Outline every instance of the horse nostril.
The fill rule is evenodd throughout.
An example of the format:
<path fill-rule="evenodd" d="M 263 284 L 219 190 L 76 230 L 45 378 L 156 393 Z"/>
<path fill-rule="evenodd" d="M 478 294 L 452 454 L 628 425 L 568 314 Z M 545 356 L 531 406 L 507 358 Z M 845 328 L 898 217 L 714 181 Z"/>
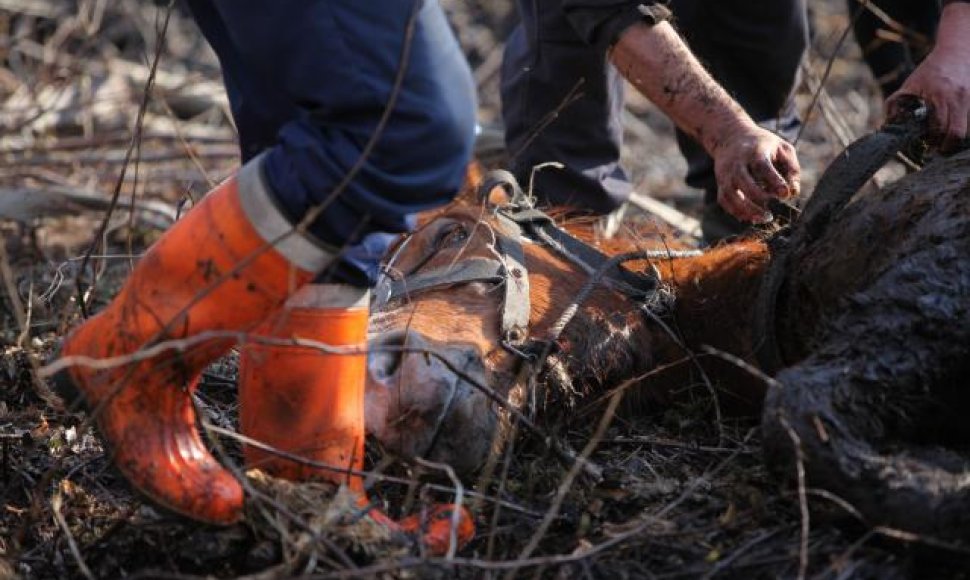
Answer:
<path fill-rule="evenodd" d="M 406 356 L 427 348 L 427 341 L 419 334 L 412 331 L 393 331 L 381 335 L 372 340 L 370 344 L 368 362 L 369 370 L 374 379 L 385 381 L 398 373 Z"/>
<path fill-rule="evenodd" d="M 380 381 L 389 379 L 397 373 L 401 365 L 403 357 L 403 350 L 406 344 L 406 333 L 394 333 L 382 336 L 372 342 L 369 350 L 368 363 L 369 370 L 373 378 Z"/>

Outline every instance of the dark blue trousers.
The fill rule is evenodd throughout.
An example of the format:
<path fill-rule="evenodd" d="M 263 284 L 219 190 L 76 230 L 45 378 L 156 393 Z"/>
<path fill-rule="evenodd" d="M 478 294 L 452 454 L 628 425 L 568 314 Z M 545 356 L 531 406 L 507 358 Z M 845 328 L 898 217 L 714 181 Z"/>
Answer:
<path fill-rule="evenodd" d="M 545 203 L 568 205 L 603 214 L 616 208 L 627 198 L 632 187 L 619 163 L 622 134 L 623 82 L 601 50 L 583 43 L 561 10 L 561 0 L 517 0 L 521 22 L 507 42 L 503 67 L 502 96 L 506 138 L 513 170 L 520 179 L 528 180 L 532 166 L 555 160 L 567 165 L 564 170 L 546 169 L 536 174 L 535 191 Z M 699 59 L 757 122 L 792 138 L 799 125 L 792 99 L 799 64 L 807 46 L 808 27 L 804 0 L 671 0 L 675 24 Z M 700 145 L 678 131 L 678 142 L 688 162 L 687 184 L 707 191 L 710 203 L 717 199 L 713 162 Z"/>
<path fill-rule="evenodd" d="M 416 213 L 449 202 L 461 185 L 473 142 L 477 107 L 475 89 L 468 65 L 436 0 L 187 0 L 200 28 L 219 57 L 245 161 L 265 151 L 264 174 L 282 211 L 296 224 L 321 203 L 325 207 L 308 230 L 325 244 L 345 249 L 327 279 L 359 285 L 373 284 L 379 260 L 397 234 L 413 229 Z M 381 130 L 375 147 L 349 184 L 335 197 L 335 189 L 361 160 L 364 149 L 376 132 L 402 66 L 406 67 L 389 120 Z M 406 30 L 414 1 L 420 4 L 412 41 L 406 47 Z"/>

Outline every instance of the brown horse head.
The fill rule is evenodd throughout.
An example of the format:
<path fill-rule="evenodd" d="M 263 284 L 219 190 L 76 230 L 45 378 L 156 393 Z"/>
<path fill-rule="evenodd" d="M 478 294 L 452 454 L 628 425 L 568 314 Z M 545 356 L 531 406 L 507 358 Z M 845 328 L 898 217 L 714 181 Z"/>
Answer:
<path fill-rule="evenodd" d="M 586 396 L 607 389 L 654 367 L 654 355 L 673 352 L 675 340 L 663 333 L 647 331 L 646 307 L 661 312 L 676 280 L 669 259 L 637 260 L 626 264 L 630 271 L 644 273 L 636 280 L 652 279 L 661 271 L 662 286 L 652 290 L 650 307 L 607 284 L 598 285 L 579 300 L 591 276 L 589 270 L 545 244 L 511 233 L 494 205 L 462 202 L 435 215 L 409 237 L 400 242 L 387 266 L 388 278 L 378 288 L 373 322 L 367 407 L 367 426 L 384 446 L 399 453 L 445 462 L 466 473 L 480 466 L 491 449 L 497 429 L 505 425 L 509 408 L 546 415 L 565 413 Z M 645 223 L 617 238 L 596 241 L 596 220 L 558 217 L 561 226 L 609 256 L 649 248 L 662 253 L 670 249 L 671 233 L 655 224 Z M 516 276 L 527 278 L 525 324 L 510 336 L 510 319 L 520 298 L 506 287 L 521 282 Z M 521 270 L 509 256 L 504 247 L 511 243 L 521 246 Z M 539 374 L 542 391 L 526 388 L 532 372 Z M 676 272 L 684 281 L 695 285 L 693 270 L 682 268 Z M 571 305 L 577 308 L 560 330 Z M 541 366 L 532 365 L 543 353 Z"/>
<path fill-rule="evenodd" d="M 447 284 L 391 300 L 378 295 L 371 330 L 377 338 L 372 340 L 367 395 L 367 426 L 384 446 L 407 456 L 422 456 L 452 464 L 459 472 L 473 469 L 478 458 L 487 453 L 498 418 L 492 402 L 472 384 L 501 385 L 506 381 L 496 378 L 511 371 L 511 363 L 500 348 L 496 318 L 500 294 L 495 285 L 484 281 Z M 426 224 L 399 243 L 388 266 L 389 277 L 406 282 L 420 272 L 447 271 L 473 256 L 490 256 L 491 227 L 476 208 L 457 205 Z"/>

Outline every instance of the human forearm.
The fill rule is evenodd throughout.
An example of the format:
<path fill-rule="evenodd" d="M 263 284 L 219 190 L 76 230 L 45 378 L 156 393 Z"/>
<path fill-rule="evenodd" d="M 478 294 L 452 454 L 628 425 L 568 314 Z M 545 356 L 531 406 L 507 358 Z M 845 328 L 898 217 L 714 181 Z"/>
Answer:
<path fill-rule="evenodd" d="M 718 200 L 722 207 L 737 218 L 748 221 L 763 221 L 766 217 L 765 207 L 771 197 L 785 198 L 797 194 L 799 189 L 799 164 L 793 147 L 782 139 L 756 125 L 749 116 L 704 69 L 671 26 L 664 21 L 653 26 L 640 23 L 626 28 L 610 52 L 610 58 L 621 74 L 643 94 L 662 109 L 678 127 L 696 139 L 714 159 L 718 190 Z"/>
<path fill-rule="evenodd" d="M 943 10 L 937 33 L 936 48 L 947 47 L 945 48 L 959 51 L 966 55 L 970 54 L 970 43 L 967 38 L 970 34 L 970 2 L 957 1 L 948 3 Z"/>
<path fill-rule="evenodd" d="M 652 27 L 644 24 L 632 26 L 621 35 L 610 54 L 610 59 L 622 75 L 645 96 L 657 105 L 680 128 L 693 137 L 712 155 L 725 143 L 725 136 L 756 125 L 743 110 L 705 70 L 672 27 L 665 22 Z"/>

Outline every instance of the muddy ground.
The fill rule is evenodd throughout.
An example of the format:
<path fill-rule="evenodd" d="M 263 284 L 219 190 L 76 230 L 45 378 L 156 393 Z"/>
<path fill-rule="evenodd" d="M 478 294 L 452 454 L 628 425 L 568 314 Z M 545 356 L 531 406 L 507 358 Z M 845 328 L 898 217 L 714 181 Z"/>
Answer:
<path fill-rule="evenodd" d="M 429 560 L 394 545 L 368 551 L 346 530 L 332 528 L 313 536 L 301 524 L 316 523 L 328 505 L 327 494 L 254 482 L 267 496 L 252 505 L 247 523 L 226 529 L 209 528 L 165 514 L 135 496 L 112 468 L 96 433 L 87 428 L 84 415 L 64 408 L 36 371 L 79 315 L 76 278 L 90 249 L 87 273 L 97 272 L 97 284 L 83 298 L 92 310 L 105 303 L 121 284 L 133 258 L 165 228 L 184 205 L 233 170 L 237 153 L 215 62 L 187 15 L 176 10 L 165 28 L 165 12 L 141 1 L 0 1 L 0 212 L 12 219 L 0 220 L 0 446 L 0 578 L 135 577 L 170 578 L 219 577 L 485 577 L 614 578 L 798 577 L 801 557 L 807 558 L 806 576 L 817 578 L 958 578 L 968 576 L 968 560 L 923 538 L 893 538 L 890 532 L 854 527 L 845 512 L 824 498 L 811 497 L 811 520 L 804 520 L 795 497 L 766 476 L 755 418 L 734 420 L 719 430 L 712 422 L 705 388 L 671 408 L 641 409 L 615 418 L 591 457 L 607 474 L 599 484 L 579 477 L 564 489 L 559 508 L 530 556 L 522 552 L 553 507 L 567 469 L 534 441 L 521 437 L 504 460 L 505 477 L 465 489 L 479 526 L 479 537 L 453 560 Z M 807 190 L 845 141 L 875 126 L 881 115 L 879 98 L 851 40 L 839 44 L 847 23 L 841 0 L 813 1 L 814 40 L 807 83 L 819 78 L 832 58 L 823 110 L 814 111 L 799 147 Z M 683 162 L 676 151 L 669 122 L 648 103 L 632 97 L 624 157 L 640 191 L 671 202 L 688 214 L 696 211 L 697 197 L 682 184 Z M 502 39 L 516 18 L 507 0 L 444 1 L 480 84 L 483 123 L 498 119 L 497 68 Z M 369 449 L 371 468 L 398 479 L 377 483 L 371 493 L 395 513 L 454 497 L 454 486 Z M 232 430 L 235 426 L 233 358 L 208 369 L 197 399 L 207 422 Z M 600 417 L 596 408 L 578 411 L 571 423 L 547 427 L 577 450 L 584 447 Z M 217 438 L 225 461 L 239 463 L 239 444 L 225 436 Z M 161 37 L 163 41 L 153 91 L 143 92 Z M 98 238 L 113 191 L 121 201 Z M 812 96 L 807 84 L 799 91 L 798 104 L 806 111 Z M 138 134 L 132 138 L 142 100 L 147 103 Z"/>

